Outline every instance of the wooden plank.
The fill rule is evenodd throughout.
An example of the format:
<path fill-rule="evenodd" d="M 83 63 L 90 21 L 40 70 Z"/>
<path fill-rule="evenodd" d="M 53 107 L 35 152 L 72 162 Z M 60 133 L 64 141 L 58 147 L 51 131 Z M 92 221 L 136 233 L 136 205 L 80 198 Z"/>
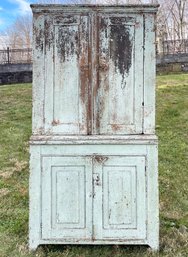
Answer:
<path fill-rule="evenodd" d="M 95 14 L 97 13 L 92 12 L 91 15 L 91 50 L 90 48 L 91 54 L 91 67 L 90 67 L 92 72 L 91 73 L 91 101 L 92 113 L 91 118 L 92 116 L 92 129 L 91 134 L 94 135 L 98 134 L 98 132 L 99 122 L 97 118 L 98 116 L 96 105 L 96 101 L 98 101 L 98 54 L 99 34 L 99 17 Z"/>
<path fill-rule="evenodd" d="M 56 136 L 45 136 L 47 137 L 39 136 L 33 136 L 30 141 L 30 144 L 51 145 L 67 145 L 65 144 L 72 145 L 90 145 L 94 144 L 101 145 L 107 144 L 105 145 L 139 145 L 152 144 L 156 144 L 157 142 L 157 137 L 153 135 L 154 136 L 147 136 L 145 135 L 141 137 L 137 137 L 139 136 L 137 135 L 133 136 L 117 136 L 115 139 L 114 136 L 110 136 L 112 137 L 105 136 L 99 137 L 95 136 L 85 137 L 87 136 L 82 137 Z"/>
<path fill-rule="evenodd" d="M 108 144 L 100 145 L 95 145 L 91 144 L 87 145 L 76 145 L 75 143 L 74 147 L 71 145 L 68 144 L 64 145 L 45 145 L 41 146 L 41 154 L 44 155 L 50 155 L 57 156 L 70 156 L 74 155 L 78 156 L 82 156 L 87 155 L 85 156 L 105 155 L 134 155 L 132 156 L 145 155 L 146 153 L 146 145 L 132 145 L 132 147 L 131 148 L 129 144 L 127 145 L 112 145 Z"/>
<path fill-rule="evenodd" d="M 44 4 L 32 4 L 31 7 L 34 13 L 40 12 L 51 13 L 61 13 L 63 8 L 65 13 L 70 12 L 83 12 L 81 13 L 88 12 L 96 11 L 98 12 L 105 13 L 105 12 L 109 14 L 116 12 L 121 13 L 148 13 L 154 13 L 158 10 L 159 4 L 151 4 L 133 5 L 129 4 L 115 5 L 106 5 L 102 4 L 94 5 L 95 6 L 85 4 L 75 5 L 62 5 L 57 4 L 53 5 L 53 4 L 49 6 Z"/>

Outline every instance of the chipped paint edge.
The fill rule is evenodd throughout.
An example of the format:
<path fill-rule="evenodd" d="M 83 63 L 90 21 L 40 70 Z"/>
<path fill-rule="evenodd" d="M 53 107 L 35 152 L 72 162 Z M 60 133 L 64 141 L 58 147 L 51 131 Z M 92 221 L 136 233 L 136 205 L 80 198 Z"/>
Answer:
<path fill-rule="evenodd" d="M 158 4 L 154 4 L 134 5 L 130 4 L 124 5 L 92 5 L 74 4 L 70 5 L 52 4 L 31 4 L 30 6 L 33 12 L 42 12 L 44 13 L 61 12 L 62 10 L 67 11 L 71 11 L 80 12 L 80 10 L 83 12 L 87 12 L 92 10 L 101 12 L 100 11 L 109 13 L 110 12 L 114 12 L 114 7 L 117 11 L 124 12 L 141 13 L 139 12 L 148 13 L 155 13 L 157 12 L 160 5 Z"/>
<path fill-rule="evenodd" d="M 154 135 L 140 136 L 138 135 L 134 136 L 110 136 L 112 137 L 106 136 L 71 136 L 73 137 L 69 136 L 45 135 L 47 136 L 32 136 L 30 140 L 30 144 L 33 145 L 38 145 L 36 144 L 44 145 L 48 145 L 59 144 L 57 145 L 66 144 L 115 144 L 119 144 L 124 145 L 131 144 L 135 145 L 138 144 L 150 144 L 157 144 L 158 142 L 158 137 Z"/>

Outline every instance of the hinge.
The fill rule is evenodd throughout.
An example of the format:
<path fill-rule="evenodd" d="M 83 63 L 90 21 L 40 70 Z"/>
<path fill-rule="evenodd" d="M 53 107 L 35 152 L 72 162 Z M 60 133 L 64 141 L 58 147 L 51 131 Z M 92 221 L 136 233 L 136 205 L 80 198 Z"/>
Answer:
<path fill-rule="evenodd" d="M 145 164 L 145 173 L 147 170 L 147 166 Z"/>
<path fill-rule="evenodd" d="M 142 134 L 144 134 L 144 100 L 142 103 L 141 111 L 142 109 Z"/>
<path fill-rule="evenodd" d="M 95 241 L 95 225 L 93 223 L 92 228 L 92 241 Z"/>

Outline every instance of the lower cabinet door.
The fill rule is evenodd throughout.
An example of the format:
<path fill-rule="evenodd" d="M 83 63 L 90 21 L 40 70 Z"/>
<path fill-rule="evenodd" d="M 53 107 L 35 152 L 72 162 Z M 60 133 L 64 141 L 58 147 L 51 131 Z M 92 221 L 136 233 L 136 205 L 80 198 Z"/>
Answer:
<path fill-rule="evenodd" d="M 94 163 L 94 202 L 93 235 L 94 240 L 122 240 L 146 239 L 146 182 L 145 156 L 104 156 L 96 156 Z"/>
<path fill-rule="evenodd" d="M 43 156 L 42 159 L 42 228 L 42 239 L 63 239 L 64 241 L 77 240 L 91 240 L 92 236 L 92 159 L 87 157 L 59 157 Z"/>
<path fill-rule="evenodd" d="M 145 156 L 88 156 L 84 157 L 70 156 L 42 156 L 42 189 L 42 239 L 57 239 L 69 242 L 73 241 L 75 242 L 84 241 L 92 242 L 104 240 L 109 241 L 120 241 L 146 239 L 146 207 L 146 202 L 147 198 L 146 189 L 146 179 L 147 177 L 145 165 Z"/>

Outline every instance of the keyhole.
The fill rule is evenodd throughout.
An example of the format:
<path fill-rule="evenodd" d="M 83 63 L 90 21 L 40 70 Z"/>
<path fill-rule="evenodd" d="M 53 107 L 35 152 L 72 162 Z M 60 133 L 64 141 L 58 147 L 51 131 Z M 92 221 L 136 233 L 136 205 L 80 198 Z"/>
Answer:
<path fill-rule="evenodd" d="M 96 185 L 100 185 L 100 179 L 98 175 L 97 175 L 96 179 L 95 182 L 96 180 Z"/>
<path fill-rule="evenodd" d="M 101 174 L 95 173 L 93 177 L 93 181 L 94 187 L 97 186 L 101 186 L 101 182 L 100 175 Z"/>

